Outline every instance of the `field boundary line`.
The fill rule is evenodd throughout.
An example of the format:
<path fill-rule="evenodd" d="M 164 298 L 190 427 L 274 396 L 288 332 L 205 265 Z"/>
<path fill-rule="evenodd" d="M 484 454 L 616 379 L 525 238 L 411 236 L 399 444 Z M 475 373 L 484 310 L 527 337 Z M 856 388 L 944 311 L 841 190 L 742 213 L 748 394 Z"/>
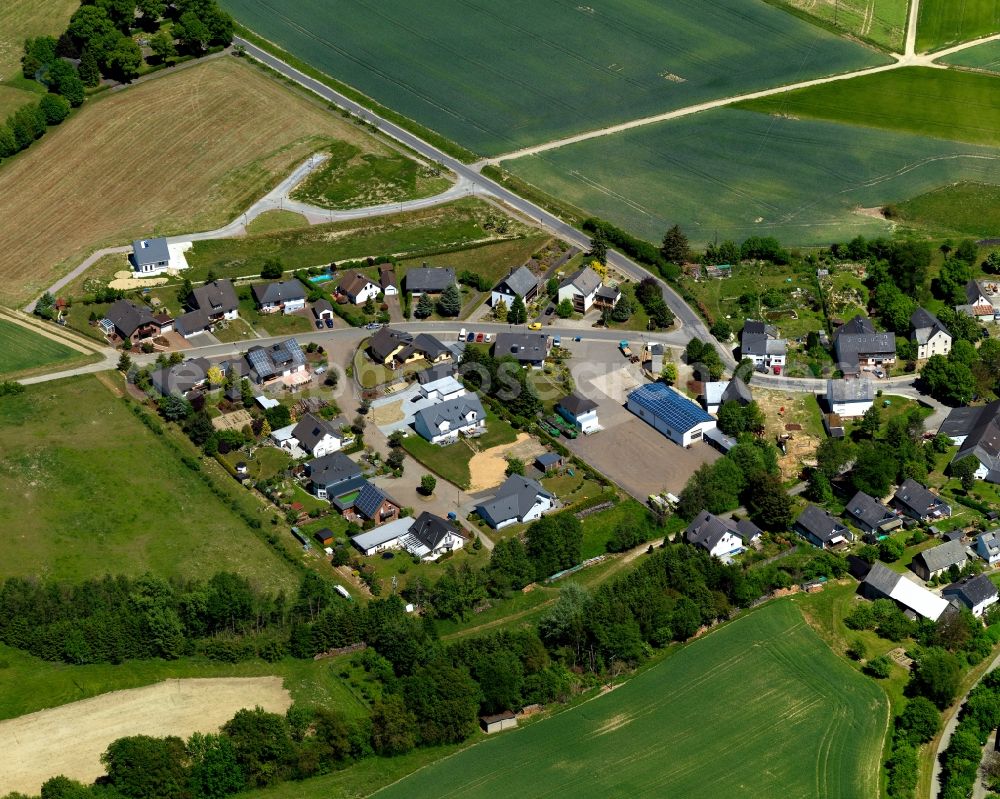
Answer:
<path fill-rule="evenodd" d="M 6 308 L 0 307 L 0 318 L 22 328 L 88 356 L 102 353 L 104 348 L 96 344 L 84 343 L 74 334 L 60 330 L 59 332 L 51 330 L 44 326 L 34 324 L 32 316 L 25 319 L 25 315 Z"/>

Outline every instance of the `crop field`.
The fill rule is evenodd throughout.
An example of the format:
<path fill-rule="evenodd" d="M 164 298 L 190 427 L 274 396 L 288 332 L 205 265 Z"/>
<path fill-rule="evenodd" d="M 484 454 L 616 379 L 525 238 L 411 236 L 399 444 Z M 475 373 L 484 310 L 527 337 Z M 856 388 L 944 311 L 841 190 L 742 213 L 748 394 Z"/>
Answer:
<path fill-rule="evenodd" d="M 336 138 L 368 151 L 374 145 L 371 136 L 235 58 L 223 56 L 90 101 L 73 117 L 10 162 L 0 166 L 0 219 L 4 219 L 5 245 L 0 253 L 0 304 L 31 299 L 96 248 L 126 243 L 136 237 L 208 230 L 228 222 L 310 154 Z"/>
<path fill-rule="evenodd" d="M 503 166 L 525 181 L 657 243 L 671 225 L 680 223 L 696 246 L 716 238 L 741 240 L 752 235 L 774 235 L 787 245 L 825 245 L 861 234 L 872 237 L 891 230 L 884 218 L 858 214 L 857 210 L 901 201 L 954 181 L 992 182 L 1000 169 L 1000 150 L 895 132 L 814 120 L 798 120 L 731 109 L 720 109 L 687 118 L 575 144 L 538 155 L 506 162 Z"/>
<path fill-rule="evenodd" d="M 865 40 L 870 41 L 893 52 L 903 52 L 908 6 L 908 0 L 767 0 L 790 9 L 794 13 L 813 18 L 821 24 Z"/>
<path fill-rule="evenodd" d="M 679 0 L 669 3 L 615 0 L 593 7 L 563 0 L 544 3 L 522 0 L 499 4 L 481 0 L 423 3 L 418 14 L 407 0 L 334 4 L 319 0 L 280 4 L 271 0 L 224 0 L 223 4 L 242 23 L 304 61 L 445 136 L 479 153 L 493 155 L 566 135 L 733 94 L 886 62 L 883 56 L 758 0 Z"/>
<path fill-rule="evenodd" d="M 789 601 L 779 601 L 766 606 L 692 644 L 608 694 L 529 727 L 489 739 L 375 794 L 382 799 L 452 796 L 492 797 L 502 793 L 520 797 L 571 795 L 582 798 L 615 796 L 740 797 L 812 796 L 871 797 L 879 794 L 879 762 L 889 706 L 880 688 L 832 653 Z"/>
<path fill-rule="evenodd" d="M 739 107 L 798 118 L 805 117 L 906 132 L 983 145 L 1000 146 L 1000 80 L 990 75 L 925 67 L 915 67 L 867 76 L 852 80 L 825 84 L 744 103 Z"/>
<path fill-rule="evenodd" d="M 957 234 L 984 237 L 996 236 L 1000 228 L 1000 185 L 969 183 L 959 183 L 941 187 L 898 204 L 899 217 L 908 224 L 940 231 L 951 231 Z"/>
<path fill-rule="evenodd" d="M 0 375 L 10 375 L 38 367 L 45 366 L 76 358 L 82 354 L 58 342 L 35 333 L 25 328 L 4 319 L 0 319 Z"/>
<path fill-rule="evenodd" d="M 140 574 L 148 570 L 165 577 L 206 577 L 221 569 L 236 571 L 264 588 L 289 588 L 297 583 L 293 570 L 189 469 L 167 443 L 148 429 L 93 375 L 30 386 L 23 394 L 0 398 L 0 429 L 4 430 L 0 480 L 0 577 L 15 575 L 79 579 L 111 573 Z"/>
<path fill-rule="evenodd" d="M 941 49 L 950 45 L 983 37 L 1000 31 L 1000 0 L 921 0 L 918 19 L 916 48 L 919 53 Z"/>
<path fill-rule="evenodd" d="M 1000 73 L 1000 41 L 995 40 L 942 58 L 941 62 L 956 66 L 996 73 Z"/>
<path fill-rule="evenodd" d="M 66 26 L 71 15 L 79 5 L 78 0 L 4 0 L 2 14 L 0 14 L 0 80 L 6 80 L 20 72 L 20 60 L 24 39 L 43 34 L 58 36 Z"/>
<path fill-rule="evenodd" d="M 306 179 L 293 194 L 294 198 L 325 208 L 338 209 L 371 206 L 432 196 L 446 190 L 451 181 L 437 169 L 417 162 L 397 152 L 376 153 L 364 152 L 357 146 L 344 142 L 334 142 L 327 150 L 330 158 Z"/>

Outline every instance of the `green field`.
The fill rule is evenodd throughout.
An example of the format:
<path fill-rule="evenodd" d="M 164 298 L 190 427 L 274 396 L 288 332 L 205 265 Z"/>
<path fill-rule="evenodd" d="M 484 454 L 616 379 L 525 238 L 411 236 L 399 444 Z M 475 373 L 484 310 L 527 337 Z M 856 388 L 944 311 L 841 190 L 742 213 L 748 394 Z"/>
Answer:
<path fill-rule="evenodd" d="M 11 86 L 0 84 L 0 119 L 5 119 L 18 109 L 26 105 L 34 105 L 38 103 L 39 95 Z"/>
<path fill-rule="evenodd" d="M 971 48 L 967 49 L 941 59 L 942 63 L 984 71 L 1000 73 L 1000 40 L 996 40 Z"/>
<path fill-rule="evenodd" d="M 908 6 L 908 0 L 768 0 L 806 18 L 814 20 L 821 25 L 876 44 L 893 52 L 903 52 Z"/>
<path fill-rule="evenodd" d="M 648 126 L 613 136 L 595 139 L 504 164 L 516 176 L 657 243 L 672 224 L 680 224 L 696 247 L 717 238 L 741 240 L 752 235 L 775 235 L 787 245 L 825 245 L 861 234 L 868 236 L 886 234 L 891 228 L 883 219 L 856 214 L 855 210 L 904 200 L 955 181 L 991 182 L 1000 170 L 1000 152 L 994 149 L 908 134 L 814 120 L 796 120 L 724 108 L 667 123 Z"/>
<path fill-rule="evenodd" d="M 404 0 L 332 4 L 319 0 L 282 4 L 261 0 L 224 0 L 223 5 L 248 27 L 313 66 L 369 95 L 375 100 L 482 154 L 497 154 L 566 135 L 721 97 L 886 62 L 883 56 L 758 0 L 681 0 L 669 3 L 615 0 L 593 7 L 564 0 L 544 3 L 520 0 L 500 4 L 476 0 L 424 3 L 415 14 L 413 4 Z"/>
<path fill-rule="evenodd" d="M 4 0 L 0 17 L 0 81 L 20 74 L 20 57 L 23 51 L 23 43 L 26 38 L 44 34 L 58 36 L 65 28 L 71 15 L 79 6 L 78 0 Z"/>
<path fill-rule="evenodd" d="M 451 182 L 440 170 L 417 162 L 398 152 L 365 153 L 358 147 L 346 142 L 335 142 L 326 151 L 330 157 L 293 192 L 293 198 L 325 208 L 338 209 L 365 207 L 432 196 L 446 190 Z"/>
<path fill-rule="evenodd" d="M 919 53 L 941 49 L 950 45 L 983 37 L 1000 31 L 1000 0 L 921 0 L 918 21 L 916 49 Z"/>
<path fill-rule="evenodd" d="M 1000 146 L 1000 79 L 987 75 L 925 67 L 913 67 L 817 86 L 740 104 L 743 108 L 768 113 L 825 120 L 905 132 L 982 145 Z"/>
<path fill-rule="evenodd" d="M 0 398 L 0 427 L 3 431 L 3 455 L 0 470 L 0 577 L 14 575 L 76 580 L 111 573 L 140 574 L 148 570 L 165 577 L 205 578 L 222 569 L 238 572 L 265 589 L 292 588 L 299 581 L 290 567 L 186 466 L 170 446 L 141 423 L 97 377 L 87 376 L 30 386 L 23 394 Z M 240 502 L 255 502 L 244 491 Z"/>
<path fill-rule="evenodd" d="M 996 236 L 1000 230 L 1000 185 L 969 183 L 959 183 L 939 188 L 898 204 L 897 208 L 901 219 L 916 226 L 943 231 L 952 231 L 957 234 L 985 237 Z"/>
<path fill-rule="evenodd" d="M 81 353 L 75 351 L 51 339 L 42 336 L 9 321 L 0 318 L 0 375 L 9 375 L 81 357 Z"/>
<path fill-rule="evenodd" d="M 714 799 L 718 797 L 856 797 L 868 799 L 879 795 L 879 760 L 888 718 L 887 701 L 879 687 L 832 653 L 789 601 L 774 602 L 688 646 L 609 694 L 519 731 L 503 734 L 429 767 L 377 794 L 384 799 L 459 796 L 470 798 L 506 795 L 529 798 L 573 795 L 577 797 L 652 796 Z"/>

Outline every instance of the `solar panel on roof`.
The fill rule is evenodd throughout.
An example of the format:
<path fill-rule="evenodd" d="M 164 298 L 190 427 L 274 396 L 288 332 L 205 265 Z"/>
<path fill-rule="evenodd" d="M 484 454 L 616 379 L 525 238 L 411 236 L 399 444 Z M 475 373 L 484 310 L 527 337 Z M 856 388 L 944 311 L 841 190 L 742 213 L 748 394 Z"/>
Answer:
<path fill-rule="evenodd" d="M 712 421 L 712 417 L 699 407 L 675 391 L 661 384 L 650 384 L 641 387 L 629 394 L 628 399 L 659 418 L 668 422 L 672 428 L 688 430 L 700 423 Z"/>

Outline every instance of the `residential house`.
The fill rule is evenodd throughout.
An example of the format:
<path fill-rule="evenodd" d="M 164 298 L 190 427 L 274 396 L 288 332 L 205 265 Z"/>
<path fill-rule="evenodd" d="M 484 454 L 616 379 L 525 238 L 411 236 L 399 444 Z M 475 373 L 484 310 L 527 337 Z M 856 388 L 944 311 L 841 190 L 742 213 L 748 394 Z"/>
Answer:
<path fill-rule="evenodd" d="M 363 480 L 361 468 L 345 454 L 341 452 L 336 452 L 308 462 L 305 466 L 305 474 L 309 478 L 311 491 L 320 499 L 329 499 L 339 488 L 355 480 Z"/>
<path fill-rule="evenodd" d="M 720 407 L 727 402 L 734 401 L 744 407 L 753 401 L 752 394 L 750 388 L 741 378 L 734 376 L 731 380 L 708 382 L 703 384 L 703 401 L 706 411 L 711 414 L 717 414 Z"/>
<path fill-rule="evenodd" d="M 673 389 L 661 383 L 650 383 L 633 390 L 627 397 L 627 408 L 657 430 L 679 445 L 686 447 L 702 439 L 706 432 L 716 428 L 716 420 L 710 416 L 699 406 Z"/>
<path fill-rule="evenodd" d="M 249 378 L 258 385 L 264 384 L 283 379 L 289 386 L 308 381 L 305 354 L 294 337 L 267 347 L 258 346 L 252 347 L 247 351 L 245 358 L 249 368 Z"/>
<path fill-rule="evenodd" d="M 837 415 L 842 419 L 860 417 L 873 405 L 875 393 L 870 379 L 857 377 L 850 379 L 828 379 L 825 398 L 830 413 Z"/>
<path fill-rule="evenodd" d="M 854 541 L 853 535 L 841 521 L 825 510 L 813 504 L 809 504 L 800 514 L 794 522 L 793 529 L 815 546 L 825 549 L 831 548 Z"/>
<path fill-rule="evenodd" d="M 787 341 L 779 337 L 777 328 L 761 321 L 753 320 L 746 320 L 740 335 L 741 348 L 740 346 L 741 359 L 748 359 L 752 361 L 755 367 L 761 367 L 765 369 L 784 366 L 787 359 Z"/>
<path fill-rule="evenodd" d="M 379 487 L 363 479 L 357 486 L 346 486 L 342 489 L 337 489 L 332 496 L 331 503 L 345 519 L 360 524 L 366 521 L 373 522 L 378 525 L 398 519 L 401 511 L 401 506 Z"/>
<path fill-rule="evenodd" d="M 381 291 L 385 297 L 394 296 L 398 295 L 398 282 L 392 263 L 383 263 L 379 265 L 379 283 Z"/>
<path fill-rule="evenodd" d="M 133 268 L 135 272 L 144 277 L 158 274 L 170 269 L 170 254 L 166 238 L 161 237 L 152 239 L 142 239 L 133 241 L 133 252 L 131 258 Z"/>
<path fill-rule="evenodd" d="M 594 296 L 593 308 L 594 307 L 600 310 L 613 309 L 621 298 L 621 291 L 617 286 L 605 285 L 600 285 Z"/>
<path fill-rule="evenodd" d="M 858 314 L 850 321 L 837 328 L 834 332 L 834 347 L 837 363 L 845 375 L 855 375 L 866 369 L 891 366 L 896 360 L 896 347 L 894 334 L 890 332 L 877 332 L 869 318 L 862 314 Z"/>
<path fill-rule="evenodd" d="M 436 364 L 453 359 L 453 354 L 450 348 L 436 337 L 427 333 L 420 333 L 413 338 L 410 347 L 416 355 L 432 364 Z"/>
<path fill-rule="evenodd" d="M 385 551 L 401 548 L 401 540 L 408 532 L 414 521 L 413 517 L 408 516 L 400 518 L 354 536 L 351 539 L 353 545 L 367 557 Z"/>
<path fill-rule="evenodd" d="M 535 458 L 534 464 L 537 469 L 544 474 L 553 471 L 561 470 L 565 464 L 565 460 L 562 455 L 557 452 L 546 452 L 539 455 Z"/>
<path fill-rule="evenodd" d="M 417 411 L 415 415 L 413 424 L 415 431 L 425 439 L 435 444 L 445 445 L 456 442 L 460 434 L 467 436 L 477 436 L 486 431 L 486 415 L 478 395 L 467 393 L 457 397 Z"/>
<path fill-rule="evenodd" d="M 321 298 L 312 304 L 312 312 L 316 320 L 323 321 L 324 323 L 328 320 L 333 320 L 335 313 L 332 305 L 326 298 Z"/>
<path fill-rule="evenodd" d="M 307 295 L 306 289 L 298 279 L 293 278 L 289 280 L 262 284 L 257 284 L 252 287 L 252 292 L 261 313 L 267 314 L 281 312 L 285 314 L 290 314 L 304 309 Z"/>
<path fill-rule="evenodd" d="M 533 479 L 517 475 L 511 475 L 501 484 L 493 498 L 476 506 L 475 511 L 491 528 L 499 530 L 512 524 L 529 522 L 539 518 L 554 505 L 554 495 Z"/>
<path fill-rule="evenodd" d="M 423 385 L 435 382 L 445 377 L 454 377 L 457 372 L 457 366 L 454 362 L 445 361 L 418 372 L 416 376 L 418 384 Z"/>
<path fill-rule="evenodd" d="M 411 268 L 405 273 L 405 290 L 415 297 L 424 294 L 430 294 L 435 295 L 443 293 L 449 286 L 457 284 L 456 275 L 454 268 L 438 268 L 424 266 Z"/>
<path fill-rule="evenodd" d="M 972 317 L 980 321 L 992 321 L 1000 319 L 1000 295 L 997 281 L 978 281 L 969 279 L 965 289 L 966 299 L 965 304 L 955 306 L 956 311 Z"/>
<path fill-rule="evenodd" d="M 951 516 L 951 508 L 944 500 L 913 479 L 908 477 L 898 488 L 892 499 L 892 505 L 909 517 L 922 521 L 929 521 Z"/>
<path fill-rule="evenodd" d="M 454 524 L 439 516 L 424 510 L 417 518 L 401 540 L 402 546 L 413 556 L 425 561 L 437 560 L 443 554 L 453 552 L 463 547 L 466 539 Z"/>
<path fill-rule="evenodd" d="M 953 409 L 939 428 L 939 433 L 948 436 L 959 448 L 953 458 L 953 462 L 972 456 L 979 462 L 975 477 L 993 483 L 1000 483 L 1000 400 L 996 400 L 983 406 L 973 407 L 962 407 Z"/>
<path fill-rule="evenodd" d="M 885 505 L 864 492 L 858 491 L 846 505 L 845 512 L 850 519 L 866 534 L 866 540 L 877 540 L 903 525 L 902 519 Z"/>
<path fill-rule="evenodd" d="M 338 294 L 344 296 L 352 303 L 356 305 L 363 305 L 369 300 L 375 300 L 381 291 L 381 287 L 358 270 L 348 270 L 342 275 L 337 288 Z"/>
<path fill-rule="evenodd" d="M 872 565 L 867 575 L 861 582 L 861 594 L 870 600 L 889 599 L 893 601 L 911 618 L 921 617 L 935 622 L 948 608 L 949 602 L 910 579 L 906 575 L 893 571 L 879 561 Z"/>
<path fill-rule="evenodd" d="M 239 315 L 239 304 L 235 289 L 230 280 L 217 280 L 194 288 L 192 294 L 192 310 L 178 317 L 175 322 L 175 329 L 186 338 L 210 330 L 219 321 L 236 319 Z"/>
<path fill-rule="evenodd" d="M 451 360 L 453 356 L 452 351 L 442 342 L 433 335 L 422 333 L 414 336 L 406 332 L 383 326 L 369 339 L 369 352 L 373 360 L 391 368 L 397 368 L 402 365 L 423 359 L 433 364 Z"/>
<path fill-rule="evenodd" d="M 714 556 L 720 557 L 740 552 L 761 536 L 761 530 L 749 520 L 741 520 L 737 522 L 713 514 L 703 509 L 685 530 L 685 538 L 688 543 L 701 547 Z"/>
<path fill-rule="evenodd" d="M 982 533 L 977 537 L 976 548 L 977 554 L 993 568 L 1000 562 L 1000 530 L 992 530 Z"/>
<path fill-rule="evenodd" d="M 292 431 L 292 436 L 301 448 L 312 457 L 317 458 L 339 451 L 343 447 L 344 439 L 338 428 L 328 421 L 307 413 L 297 422 Z"/>
<path fill-rule="evenodd" d="M 571 301 L 576 312 L 585 313 L 589 311 L 595 302 L 598 290 L 602 284 L 601 278 L 591 267 L 587 266 L 578 270 L 563 281 L 558 288 L 557 301 L 562 302 L 567 299 Z"/>
<path fill-rule="evenodd" d="M 449 374 L 432 381 L 418 384 L 418 389 L 415 398 L 428 400 L 438 403 L 455 399 L 466 394 L 466 388 L 455 377 Z"/>
<path fill-rule="evenodd" d="M 495 358 L 514 357 L 520 364 L 540 368 L 552 349 L 552 339 L 545 333 L 530 332 L 528 333 L 498 333 L 494 343 L 493 354 Z"/>
<path fill-rule="evenodd" d="M 400 351 L 412 341 L 412 335 L 406 332 L 394 329 L 388 326 L 382 326 L 369 339 L 368 349 L 373 360 L 384 365 L 389 365 Z"/>
<path fill-rule="evenodd" d="M 936 316 L 923 308 L 917 308 L 913 313 L 910 320 L 911 338 L 916 350 L 916 356 L 918 360 L 925 360 L 934 355 L 947 356 L 951 351 L 952 337 L 949 330 L 938 320 Z"/>
<path fill-rule="evenodd" d="M 954 565 L 960 570 L 968 561 L 967 546 L 960 540 L 952 540 L 919 552 L 911 561 L 910 568 L 922 579 L 926 581 L 937 577 L 947 571 Z"/>
<path fill-rule="evenodd" d="M 587 434 L 601 430 L 598 418 L 598 404 L 594 401 L 573 392 L 559 400 L 555 407 L 556 412 L 568 422 L 572 424 L 582 432 Z"/>
<path fill-rule="evenodd" d="M 503 301 L 509 310 L 515 298 L 520 297 L 526 304 L 534 300 L 538 293 L 538 279 L 527 266 L 521 266 L 513 270 L 494 287 L 491 294 L 490 305 L 495 308 L 499 302 Z"/>
<path fill-rule="evenodd" d="M 990 578 L 983 573 L 952 584 L 942 590 L 942 596 L 957 606 L 968 608 L 975 617 L 980 618 L 989 607 L 997 603 L 1000 598 L 997 588 Z"/>
<path fill-rule="evenodd" d="M 206 358 L 195 358 L 155 370 L 149 375 L 153 386 L 162 396 L 185 396 L 191 391 L 205 386 L 208 382 L 207 373 L 211 365 Z"/>
<path fill-rule="evenodd" d="M 173 320 L 167 315 L 154 316 L 147 306 L 138 304 L 120 298 L 110 306 L 98 324 L 99 328 L 108 336 L 116 336 L 123 341 L 127 340 L 135 343 L 160 336 L 173 330 Z"/>

